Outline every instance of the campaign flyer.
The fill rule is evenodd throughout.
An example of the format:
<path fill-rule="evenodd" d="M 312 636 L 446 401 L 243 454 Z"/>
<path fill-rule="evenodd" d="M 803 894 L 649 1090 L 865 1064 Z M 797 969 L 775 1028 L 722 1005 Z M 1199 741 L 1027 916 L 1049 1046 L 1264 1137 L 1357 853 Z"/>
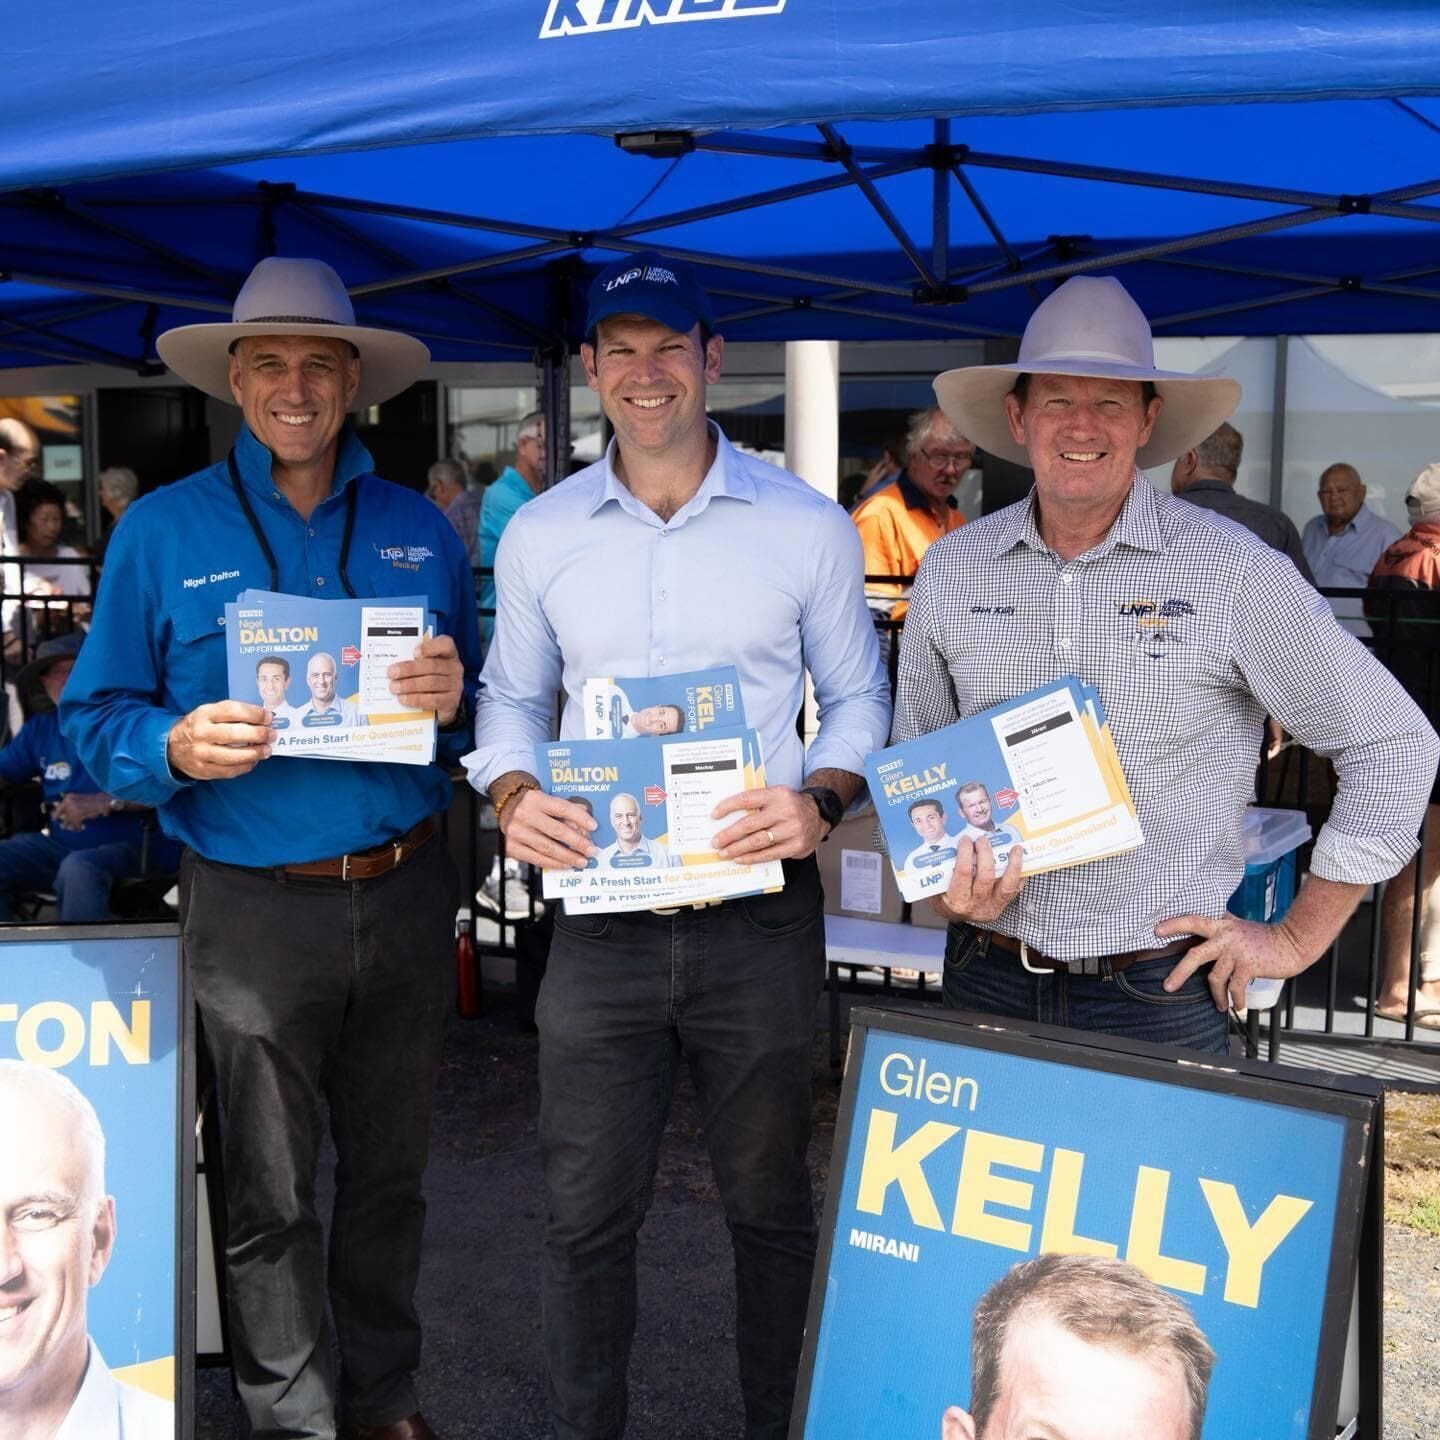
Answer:
<path fill-rule="evenodd" d="M 921 737 L 871 754 L 866 761 L 866 775 L 901 893 L 910 901 L 945 892 L 962 838 L 989 840 L 997 868 L 1004 868 L 1015 845 L 1022 846 L 1024 874 L 1062 868 L 1135 848 L 1143 840 L 1130 794 L 1097 693 L 1071 676 Z"/>
<path fill-rule="evenodd" d="M 231 697 L 271 709 L 276 737 L 272 755 L 426 765 L 434 761 L 436 734 L 435 713 L 406 707 L 389 692 L 388 665 L 413 658 L 415 647 L 434 626 L 424 595 L 327 601 L 248 590 L 226 607 L 228 683 Z"/>
<path fill-rule="evenodd" d="M 545 792 L 571 800 L 599 822 L 589 839 L 600 849 L 585 869 L 544 869 L 543 894 L 546 899 L 564 899 L 568 913 L 647 909 L 772 891 L 784 885 L 780 862 L 751 866 L 720 858 L 713 848 L 713 836 L 735 822 L 739 814 L 715 821 L 710 814 L 722 799 L 766 784 L 759 738 L 754 730 L 735 728 L 706 733 L 703 738 L 638 736 L 628 740 L 576 740 L 536 746 L 538 772 Z"/>
<path fill-rule="evenodd" d="M 177 1325 L 182 1229 L 177 1168 L 184 1129 L 181 1116 L 181 982 L 179 940 L 174 932 L 132 936 L 118 925 L 32 933 L 20 929 L 0 943 L 0 1193 L 10 1244 L 0 1278 L 0 1351 L 5 1352 L 3 1389 L 11 1412 L 23 1423 L 21 1397 L 46 1385 L 44 1358 L 90 1336 L 127 1415 L 124 1435 L 176 1435 L 175 1401 L 183 1348 Z M 78 1437 L 116 1435 L 113 1408 L 108 1432 L 72 1407 L 59 1433 Z"/>
<path fill-rule="evenodd" d="M 585 680 L 582 693 L 585 738 L 610 740 L 683 733 L 698 733 L 712 728 L 744 726 L 745 717 L 738 673 L 734 666 L 720 666 L 710 670 L 628 679 L 594 678 Z"/>
<path fill-rule="evenodd" d="M 1352 1286 L 1365 1127 L 1323 1088 L 1251 1076 L 1204 1074 L 1169 1061 L 877 1013 L 850 1054 L 821 1243 L 795 1437 L 885 1440 L 1101 1435 L 1149 1440 L 1313 1440 L 1334 1435 L 1340 1364 Z"/>

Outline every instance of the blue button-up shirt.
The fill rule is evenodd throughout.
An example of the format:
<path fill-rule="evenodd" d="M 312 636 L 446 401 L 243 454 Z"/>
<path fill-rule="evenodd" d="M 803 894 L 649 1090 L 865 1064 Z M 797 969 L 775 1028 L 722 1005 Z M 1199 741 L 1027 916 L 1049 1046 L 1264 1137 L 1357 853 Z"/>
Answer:
<path fill-rule="evenodd" d="M 564 692 L 560 739 L 583 736 L 582 687 L 587 678 L 647 677 L 734 665 L 739 673 L 748 726 L 759 730 L 768 783 L 798 785 L 805 773 L 828 767 L 861 774 L 864 755 L 886 743 L 890 718 L 888 688 L 863 591 L 863 559 L 859 537 L 845 511 L 791 474 L 737 452 L 717 430 L 717 456 L 698 491 L 667 523 L 635 498 L 613 473 L 614 442 L 604 459 L 526 504 L 512 519 L 499 546 L 496 568 L 500 604 L 494 639 L 482 677 L 475 751 L 464 759 L 473 784 L 482 789 L 510 770 L 535 771 L 534 745 L 553 739 L 556 695 Z M 806 756 L 796 729 L 807 667 L 814 683 L 820 724 Z"/>
<path fill-rule="evenodd" d="M 1314 517 L 1306 524 L 1302 536 L 1302 546 L 1317 588 L 1367 588 L 1375 565 L 1384 551 L 1401 536 L 1401 530 L 1364 505 L 1339 534 L 1331 535 L 1324 514 Z M 1360 618 L 1363 614 L 1363 601 L 1358 597 L 1336 597 L 1329 600 L 1333 612 L 1339 619 L 1355 621 L 1351 628 L 1358 637 L 1367 637 L 1372 633 Z"/>
<path fill-rule="evenodd" d="M 171 773 L 166 756 L 167 735 L 177 719 L 199 705 L 228 697 L 223 607 L 246 587 L 325 599 L 347 598 L 338 571 L 350 486 L 358 486 L 355 525 L 346 570 L 356 597 L 426 594 L 440 633 L 453 635 L 468 676 L 478 669 L 479 651 L 472 578 L 463 547 L 442 513 L 423 496 L 373 476 L 371 456 L 347 426 L 340 440 L 333 492 L 304 520 L 271 481 L 271 454 L 243 426 L 234 448 L 240 477 L 278 564 L 277 584 L 235 495 L 224 461 L 142 498 L 128 508 L 110 540 L 92 629 L 62 696 L 61 721 L 88 768 L 108 793 L 158 807 L 162 829 L 213 861 L 268 867 L 331 857 L 379 844 L 450 804 L 450 783 L 440 767 L 273 757 L 235 779 L 190 782 Z M 464 731 L 439 738 L 441 763 L 451 764 L 469 741 Z"/>
<path fill-rule="evenodd" d="M 533 499 L 535 495 L 526 479 L 512 466 L 508 466 L 486 489 L 482 498 L 478 534 L 479 554 L 478 565 L 487 570 L 493 570 L 501 536 L 520 507 Z M 496 580 L 491 573 L 480 578 L 480 607 L 485 613 L 481 618 L 482 631 L 487 646 L 493 634 L 496 603 Z"/>

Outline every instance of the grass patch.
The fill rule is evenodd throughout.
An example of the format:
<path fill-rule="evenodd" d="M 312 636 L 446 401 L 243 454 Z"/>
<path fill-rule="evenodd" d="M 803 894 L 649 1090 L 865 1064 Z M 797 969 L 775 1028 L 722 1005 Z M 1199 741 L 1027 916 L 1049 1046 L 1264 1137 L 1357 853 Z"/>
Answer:
<path fill-rule="evenodd" d="M 1386 1095 L 1385 1173 L 1386 1219 L 1421 1232 L 1440 1236 L 1440 1096 L 1392 1091 Z"/>

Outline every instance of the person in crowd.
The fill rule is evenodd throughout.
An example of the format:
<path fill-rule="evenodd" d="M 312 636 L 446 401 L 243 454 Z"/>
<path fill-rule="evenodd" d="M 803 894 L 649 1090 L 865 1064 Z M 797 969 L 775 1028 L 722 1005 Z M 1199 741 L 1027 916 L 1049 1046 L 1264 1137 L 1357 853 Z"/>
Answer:
<path fill-rule="evenodd" d="M 672 867 L 678 862 L 665 845 L 644 835 L 640 805 L 636 795 L 621 791 L 611 798 L 608 817 L 617 838 L 613 844 L 600 850 L 596 858 L 598 866 L 619 869 L 663 869 Z"/>
<path fill-rule="evenodd" d="M 14 1059 L 0 1059 L 0 1255 L 0 1334 L 0 1434 L 16 1440 L 174 1440 L 174 1404 L 115 1378 L 88 1332 L 88 1292 L 100 1282 L 114 1254 L 118 1232 L 116 1200 L 105 1189 L 105 1138 L 93 1106 L 68 1077 L 51 1067 Z"/>
<path fill-rule="evenodd" d="M 1182 500 L 1159 494 L 1137 470 L 1169 463 L 1214 432 L 1239 400 L 1235 381 L 1156 370 L 1148 321 L 1120 283 L 1109 277 L 1072 277 L 1031 315 L 1016 364 L 953 370 L 936 379 L 936 395 L 957 428 L 988 452 L 1034 469 L 1031 494 L 935 543 L 920 566 L 900 652 L 894 742 L 907 741 L 1070 674 L 1100 690 L 1145 838 L 1135 851 L 1022 879 L 1022 845 L 998 874 L 989 842 L 962 837 L 947 896 L 935 903 L 950 920 L 943 988 L 947 1003 L 1015 1018 L 1047 1020 L 1222 1054 L 1228 1049 L 1227 1007 L 1242 1008 L 1249 978 L 1297 975 L 1328 947 L 1371 884 L 1390 877 L 1409 860 L 1440 745 L 1424 716 L 1389 673 L 1342 628 L 1288 561 L 1247 531 Z M 1307 880 L 1282 922 L 1264 926 L 1226 912 L 1243 872 L 1242 820 L 1267 712 L 1310 747 L 1333 756 L 1340 782 L 1333 811 L 1316 842 Z"/>
<path fill-rule="evenodd" d="M 907 813 L 920 842 L 905 859 L 906 870 L 927 868 L 955 860 L 958 847 L 958 837 L 950 835 L 947 831 L 943 803 L 936 799 L 924 799 L 911 803 Z"/>
<path fill-rule="evenodd" d="M 40 443 L 35 431 L 17 417 L 0 417 L 0 553 L 13 554 L 17 552 L 19 541 L 15 496 L 28 479 L 36 473 L 40 462 Z"/>
<path fill-rule="evenodd" d="M 982 1295 L 972 1316 L 972 1396 L 969 1410 L 950 1405 L 941 1419 L 941 1440 L 1027 1440 L 1040 1435 L 1068 1440 L 1201 1440 L 1216 1354 L 1184 1303 L 1130 1264 L 1105 1256 L 1047 1254 L 1014 1266 Z"/>
<path fill-rule="evenodd" d="M 105 514 L 103 518 L 104 530 L 92 551 L 96 564 L 102 564 L 115 524 L 138 495 L 139 481 L 136 472 L 128 466 L 111 466 L 101 470 L 97 478 L 99 500 Z"/>
<path fill-rule="evenodd" d="M 913 414 L 907 434 L 905 465 L 892 484 L 878 490 L 853 511 L 852 517 L 862 539 L 866 576 L 914 576 L 925 552 L 934 541 L 965 523 L 952 492 L 973 462 L 974 445 L 955 429 L 937 406 Z M 904 619 L 906 584 L 869 582 L 865 592 L 872 608 L 897 622 Z"/>
<path fill-rule="evenodd" d="M 62 734 L 56 709 L 81 648 L 82 634 L 75 632 L 39 644 L 36 658 L 17 676 L 17 688 L 22 694 L 39 685 L 52 705 L 31 714 L 12 741 L 0 750 L 0 780 L 10 783 L 39 779 L 48 830 L 14 834 L 0 841 L 0 921 L 13 921 L 16 898 L 23 893 L 53 891 L 61 923 L 89 923 L 111 919 L 110 896 L 115 880 L 140 874 L 147 867 L 141 813 L 103 790 L 87 772 L 72 743 Z M 179 866 L 179 847 L 161 835 L 151 838 L 150 867 L 159 872 L 174 871 Z"/>
<path fill-rule="evenodd" d="M 467 490 L 465 468 L 455 459 L 440 459 L 431 465 L 427 473 L 427 494 L 442 510 L 466 549 L 467 557 L 472 567 L 480 563 L 480 541 L 479 530 L 482 499 L 480 494 Z"/>
<path fill-rule="evenodd" d="M 1401 537 L 1399 529 L 1365 504 L 1367 490 L 1353 465 L 1341 462 L 1329 466 L 1321 473 L 1318 492 L 1322 513 L 1308 521 L 1302 533 L 1302 545 L 1318 588 L 1364 588 L 1382 552 Z M 1330 606 L 1338 618 L 1351 620 L 1354 634 L 1367 639 L 1370 631 L 1359 618 L 1363 612 L 1363 601 L 1358 597 L 1333 597 Z"/>
<path fill-rule="evenodd" d="M 65 521 L 65 497 L 60 489 L 47 481 L 31 479 L 16 496 L 19 554 L 24 558 L 22 586 L 27 594 L 39 596 L 69 596 L 88 597 L 91 593 L 89 569 L 86 564 L 46 563 L 56 561 L 81 561 L 79 550 L 60 542 Z M 81 619 L 89 607 L 74 607 Z"/>
<path fill-rule="evenodd" d="M 228 459 L 135 501 L 116 528 L 93 628 L 61 705 L 62 724 L 89 769 L 113 795 L 158 807 L 162 827 L 187 846 L 179 888 L 184 954 L 212 1058 L 223 1123 L 229 1339 L 238 1387 L 256 1434 L 330 1440 L 432 1440 L 413 1386 L 421 1345 L 415 1301 L 424 1212 L 421 1188 L 444 1021 L 453 1004 L 458 875 L 432 818 L 451 804 L 448 773 L 470 729 L 466 678 L 480 663 L 473 583 L 463 548 L 442 514 L 416 491 L 382 481 L 346 417 L 404 391 L 429 363 L 426 348 L 412 337 L 357 324 L 343 281 L 317 259 L 271 257 L 255 266 L 234 303 L 233 322 L 185 326 L 160 335 L 159 354 L 181 378 L 242 411 L 243 423 Z M 408 705 L 437 712 L 437 763 L 421 766 L 269 758 L 276 735 L 268 709 L 227 696 L 224 604 L 252 587 L 314 598 L 424 595 L 440 625 L 389 672 L 391 692 Z M 328 1129 L 338 1158 L 328 1254 L 314 1192 L 320 1146 Z M 331 1314 L 339 1356 L 338 1384 L 331 1353 Z"/>
<path fill-rule="evenodd" d="M 494 570 L 500 538 L 517 511 L 541 492 L 545 485 L 546 467 L 546 436 L 544 415 L 533 412 L 522 419 L 518 428 L 514 461 L 483 492 L 479 529 L 479 565 L 490 574 L 481 575 L 479 590 L 483 638 L 487 647 L 494 633 L 497 596 Z"/>
<path fill-rule="evenodd" d="M 545 795 L 534 775 L 536 744 L 553 739 L 556 692 L 565 692 L 560 738 L 582 735 L 585 677 L 668 674 L 731 663 L 738 669 L 749 723 L 762 735 L 768 784 L 717 805 L 717 848 L 729 860 L 784 863 L 784 889 L 699 907 L 572 916 L 561 907 L 536 1017 L 541 1036 L 539 1137 L 546 1185 L 543 1322 L 554 1433 L 564 1437 L 616 1437 L 625 1429 L 628 1364 L 636 1319 L 636 1238 L 648 1206 L 669 1098 L 682 1054 L 695 1081 L 735 1256 L 739 1369 L 749 1440 L 786 1436 L 803 1332 L 816 1235 L 807 1165 L 814 1014 L 824 975 L 823 915 L 815 850 L 862 788 L 862 758 L 885 741 L 888 692 L 863 594 L 861 542 L 843 510 L 795 477 L 737 451 L 705 414 L 706 391 L 720 376 L 724 351 L 704 291 L 682 263 L 643 252 L 602 269 L 591 287 L 582 363 L 615 433 L 604 459 L 520 509 L 504 535 L 495 565 L 503 604 L 482 681 L 476 750 L 465 760 L 472 783 L 491 796 L 510 853 L 537 866 L 582 869 L 595 851 L 591 822 L 567 799 Z M 808 668 L 822 719 L 807 756 L 795 728 Z"/>
<path fill-rule="evenodd" d="M 904 468 L 907 443 L 905 433 L 898 433 L 883 443 L 879 457 L 867 471 L 861 472 L 851 494 L 841 494 L 841 502 L 847 510 L 852 511 L 879 491 L 895 482 Z"/>
<path fill-rule="evenodd" d="M 1374 628 L 1376 652 L 1430 718 L 1440 713 L 1440 461 L 1424 468 L 1410 485 L 1405 501 L 1412 528 L 1382 554 L 1369 580 L 1371 590 L 1387 592 L 1370 606 L 1369 621 Z M 1440 780 L 1438 776 L 1429 796 L 1423 850 L 1424 878 L 1417 893 L 1418 856 L 1387 885 L 1382 908 L 1383 966 L 1375 1010 L 1383 1017 L 1404 1022 L 1410 1014 L 1411 955 L 1415 905 L 1421 905 L 1414 1021 L 1423 1028 L 1440 1029 L 1440 829 Z"/>
<path fill-rule="evenodd" d="M 1239 494 L 1235 488 L 1243 453 L 1244 440 L 1240 432 L 1227 422 L 1176 459 L 1171 474 L 1171 492 L 1189 502 L 1225 516 L 1246 527 L 1274 549 L 1288 556 L 1306 581 L 1315 583 L 1296 526 L 1282 511 Z"/>

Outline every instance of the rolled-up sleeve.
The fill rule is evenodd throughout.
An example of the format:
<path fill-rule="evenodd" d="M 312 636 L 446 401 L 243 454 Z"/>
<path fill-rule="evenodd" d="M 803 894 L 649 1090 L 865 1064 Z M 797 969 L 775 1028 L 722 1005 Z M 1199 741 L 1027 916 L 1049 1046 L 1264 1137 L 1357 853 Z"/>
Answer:
<path fill-rule="evenodd" d="M 1418 831 L 1440 758 L 1440 741 L 1426 717 L 1390 672 L 1337 622 L 1327 603 L 1288 566 L 1266 552 L 1258 556 L 1236 616 L 1235 659 L 1255 697 L 1307 748 L 1333 761 L 1338 781 L 1333 808 L 1315 843 L 1310 872 L 1333 881 L 1370 884 L 1393 877 L 1416 852 Z"/>
<path fill-rule="evenodd" d="M 462 759 L 470 784 L 483 793 L 501 776 L 513 770 L 535 771 L 535 746 L 553 739 L 557 700 L 562 685 L 563 663 L 557 637 L 544 613 L 540 586 L 530 551 L 527 518 L 523 510 L 517 513 L 501 538 L 494 565 L 498 604 L 494 635 L 481 676 L 475 724 L 475 748 Z"/>
<path fill-rule="evenodd" d="M 805 757 L 807 772 L 830 768 L 863 775 L 864 756 L 886 744 L 892 711 L 887 680 L 863 586 L 864 562 L 860 538 L 849 518 L 837 507 L 826 507 L 824 529 L 812 548 L 816 568 L 810 598 L 802 617 L 802 648 L 817 699 L 818 731 Z"/>
<path fill-rule="evenodd" d="M 168 735 L 180 713 L 165 707 L 159 632 L 162 618 L 156 592 L 143 563 L 140 514 L 133 510 L 121 520 L 107 549 L 105 568 L 91 628 L 63 693 L 60 710 L 62 728 L 101 789 L 122 800 L 152 806 L 162 805 L 191 782 L 173 775 L 167 759 Z"/>

